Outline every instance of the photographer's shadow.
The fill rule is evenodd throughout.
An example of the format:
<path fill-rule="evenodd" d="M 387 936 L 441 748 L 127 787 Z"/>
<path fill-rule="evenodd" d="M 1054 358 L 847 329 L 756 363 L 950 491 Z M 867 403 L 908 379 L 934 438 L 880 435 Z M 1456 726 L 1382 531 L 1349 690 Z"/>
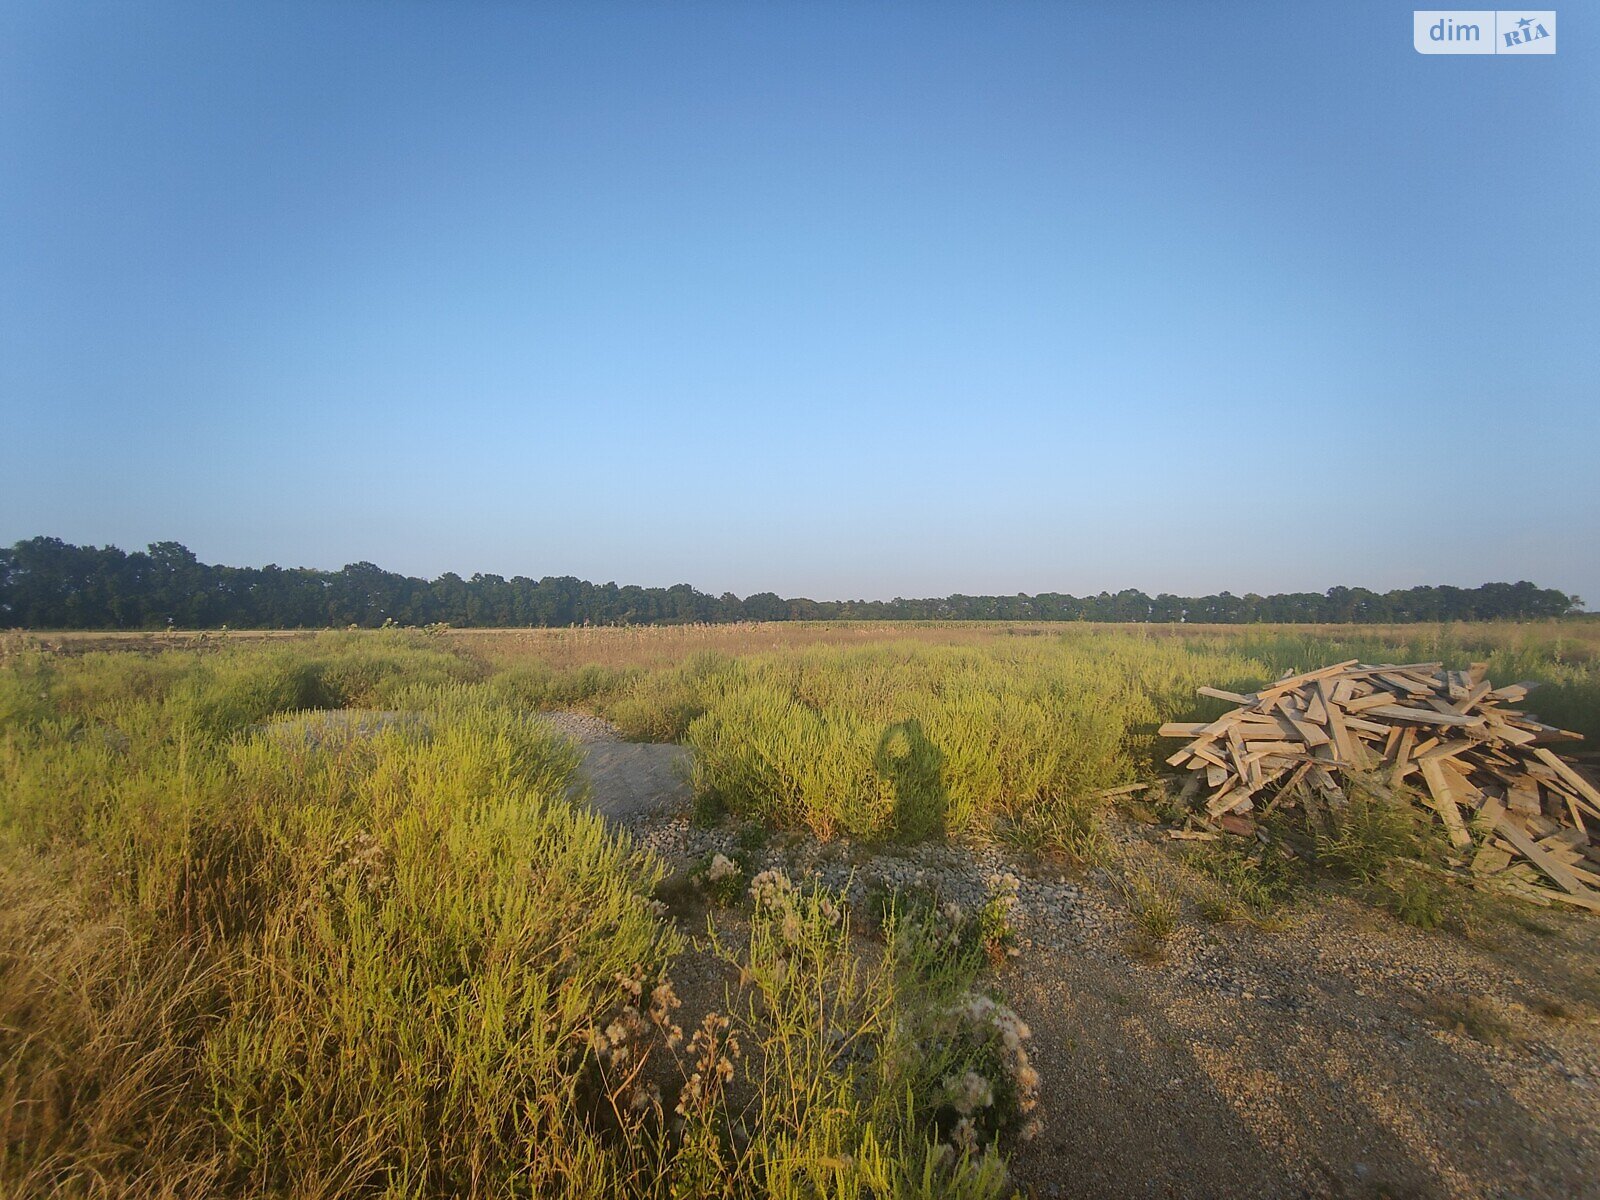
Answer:
<path fill-rule="evenodd" d="M 945 754 L 926 736 L 919 720 L 911 719 L 887 727 L 881 736 L 874 758 L 875 773 L 893 786 L 892 836 L 901 841 L 944 840 L 950 798 L 944 780 Z"/>

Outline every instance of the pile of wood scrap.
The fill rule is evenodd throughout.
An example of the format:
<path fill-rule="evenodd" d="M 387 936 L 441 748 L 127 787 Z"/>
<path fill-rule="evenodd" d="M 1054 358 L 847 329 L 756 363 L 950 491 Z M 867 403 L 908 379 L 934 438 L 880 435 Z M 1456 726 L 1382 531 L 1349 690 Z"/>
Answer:
<path fill-rule="evenodd" d="M 1190 739 L 1167 763 L 1190 771 L 1184 794 L 1192 800 L 1209 788 L 1204 805 L 1178 837 L 1255 833 L 1257 813 L 1307 798 L 1337 806 L 1345 801 L 1344 785 L 1353 775 L 1382 790 L 1405 785 L 1436 813 L 1458 854 L 1457 864 L 1473 876 L 1539 903 L 1565 902 L 1600 912 L 1600 791 L 1573 766 L 1550 750 L 1548 744 L 1580 736 L 1545 724 L 1515 708 L 1533 684 L 1493 687 L 1479 663 L 1467 671 L 1446 670 L 1440 663 L 1368 665 L 1354 660 L 1284 678 L 1248 696 L 1204 687 L 1199 692 L 1237 705 L 1214 722 L 1163 724 L 1161 735 Z"/>

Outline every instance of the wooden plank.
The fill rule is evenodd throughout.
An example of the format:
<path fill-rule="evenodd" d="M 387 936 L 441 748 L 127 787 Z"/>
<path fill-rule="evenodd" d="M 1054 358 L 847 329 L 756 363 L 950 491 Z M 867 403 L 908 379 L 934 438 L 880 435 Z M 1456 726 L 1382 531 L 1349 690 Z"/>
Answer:
<path fill-rule="evenodd" d="M 1390 786 L 1396 786 L 1411 770 L 1410 759 L 1416 736 L 1416 729 L 1412 726 L 1405 726 L 1402 732 L 1398 747 L 1394 756 L 1394 766 L 1389 775 Z"/>
<path fill-rule="evenodd" d="M 1292 724 L 1306 746 L 1313 747 L 1328 744 L 1330 740 L 1325 731 L 1320 727 L 1305 720 L 1292 719 Z"/>
<path fill-rule="evenodd" d="M 1297 757 L 1305 750 L 1304 744 L 1296 742 L 1258 740 L 1252 741 L 1246 738 L 1245 745 L 1247 755 L 1258 759 L 1265 756 L 1282 755 Z"/>
<path fill-rule="evenodd" d="M 1581 831 L 1585 829 L 1583 818 L 1577 801 L 1573 796 L 1562 795 L 1567 807 L 1574 826 Z"/>
<path fill-rule="evenodd" d="M 1214 797 L 1207 805 L 1207 811 L 1215 819 L 1251 803 L 1251 793 L 1243 788 L 1236 788 L 1225 793 L 1220 797 Z"/>
<path fill-rule="evenodd" d="M 1376 738 L 1387 738 L 1395 726 L 1382 724 L 1347 715 L 1343 715 L 1342 719 L 1346 729 Z"/>
<path fill-rule="evenodd" d="M 1596 895 L 1568 869 L 1541 848 L 1534 839 L 1517 826 L 1510 818 L 1502 817 L 1497 829 L 1498 834 L 1504 837 L 1537 867 L 1569 893 L 1578 896 L 1593 896 L 1596 906 L 1600 911 L 1600 895 Z"/>
<path fill-rule="evenodd" d="M 1552 897 L 1566 894 L 1521 883 L 1508 878 L 1508 871 L 1495 878 L 1493 886 L 1498 890 L 1530 903 L 1543 907 L 1552 907 Z"/>
<path fill-rule="evenodd" d="M 1450 785 L 1441 765 L 1437 761 L 1427 760 L 1420 763 L 1423 776 L 1435 808 L 1445 825 L 1452 844 L 1458 849 L 1470 848 L 1472 839 L 1463 821 Z"/>
<path fill-rule="evenodd" d="M 1255 787 L 1255 775 L 1241 739 L 1235 730 L 1229 729 L 1226 738 L 1232 768 L 1246 789 L 1246 794 Z"/>
<path fill-rule="evenodd" d="M 1385 737 L 1385 743 L 1382 755 L 1385 761 L 1393 762 L 1400 743 L 1409 726 L 1391 726 Z"/>
<path fill-rule="evenodd" d="M 1260 695 L 1264 698 L 1269 695 L 1276 696 L 1286 691 L 1298 689 L 1304 684 L 1338 674 L 1349 668 L 1359 666 L 1359 660 L 1354 659 L 1311 671 L 1284 677 L 1261 690 Z"/>
<path fill-rule="evenodd" d="M 1581 857 L 1581 847 L 1587 844 L 1587 836 L 1581 829 L 1568 827 L 1560 830 L 1539 840 L 1538 844 L 1545 850 L 1561 861 L 1569 865 Z"/>
<path fill-rule="evenodd" d="M 1483 822 L 1487 832 L 1492 832 L 1506 812 L 1503 802 L 1498 798 L 1491 796 L 1485 796 L 1478 809 L 1474 822 Z"/>
<path fill-rule="evenodd" d="M 1220 803 L 1228 795 L 1240 786 L 1239 777 L 1230 772 L 1227 778 L 1221 786 L 1215 790 L 1207 800 L 1207 806 L 1208 812 L 1214 804 Z"/>
<path fill-rule="evenodd" d="M 1496 689 L 1489 694 L 1498 700 L 1516 703 L 1526 698 L 1530 691 L 1539 686 L 1538 681 L 1525 680 Z"/>
<path fill-rule="evenodd" d="M 1271 721 L 1257 720 L 1240 722 L 1235 727 L 1240 737 L 1247 741 L 1256 740 L 1282 740 L 1286 737 L 1296 736 L 1292 727 L 1287 729 L 1275 719 Z"/>
<path fill-rule="evenodd" d="M 1394 702 L 1394 697 L 1392 693 L 1387 691 L 1378 691 L 1371 694 L 1351 699 L 1343 705 L 1346 714 L 1359 714 L 1376 707 Z"/>
<path fill-rule="evenodd" d="M 1554 753 L 1544 748 L 1535 748 L 1532 754 L 1576 790 L 1581 799 L 1587 802 L 1585 807 L 1593 813 L 1596 817 L 1600 817 L 1600 793 L 1583 778 L 1580 774 Z"/>
<path fill-rule="evenodd" d="M 1569 785 L 1563 780 L 1542 780 L 1543 800 L 1558 809 L 1564 808 L 1571 819 L 1571 825 L 1577 830 L 1585 831 L 1585 841 L 1587 841 L 1586 830 L 1582 816 L 1582 808 Z M 1541 804 L 1540 813 L 1545 811 L 1544 804 Z"/>
<path fill-rule="evenodd" d="M 1416 762 L 1452 760 L 1458 755 L 1474 748 L 1474 743 L 1463 741 L 1447 741 L 1438 743 L 1426 751 L 1415 755 Z"/>
<path fill-rule="evenodd" d="M 1454 711 L 1464 714 L 1480 702 L 1490 689 L 1488 683 L 1479 683 L 1469 688 L 1465 696 L 1454 704 Z"/>
<path fill-rule="evenodd" d="M 1566 862 L 1567 869 L 1580 881 L 1588 885 L 1593 889 L 1600 889 L 1600 875 L 1578 864 L 1585 861 L 1580 854 L 1576 862 Z"/>
<path fill-rule="evenodd" d="M 1511 863 L 1511 855 L 1505 851 L 1486 844 L 1473 858 L 1469 869 L 1474 875 L 1481 876 L 1493 874 L 1502 870 Z"/>
<path fill-rule="evenodd" d="M 1202 686 L 1196 690 L 1201 695 L 1224 700 L 1242 706 L 1254 704 L 1256 697 L 1244 695 L 1207 686 Z"/>
<path fill-rule="evenodd" d="M 1522 818 L 1522 823 L 1532 837 L 1539 838 L 1546 836 L 1560 828 L 1559 823 L 1541 816 L 1529 815 Z"/>
<path fill-rule="evenodd" d="M 1279 731 L 1282 740 L 1305 741 L 1300 731 L 1300 725 L 1288 714 L 1275 706 L 1269 714 Z"/>
<path fill-rule="evenodd" d="M 1537 814 L 1542 811 L 1536 783 L 1524 780 L 1508 787 L 1506 803 L 1508 808 L 1520 814 Z"/>
<path fill-rule="evenodd" d="M 1430 690 L 1429 686 L 1401 675 L 1387 672 L 1376 676 L 1377 680 L 1395 690 L 1408 695 L 1422 696 L 1427 694 Z"/>
<path fill-rule="evenodd" d="M 1526 731 L 1489 716 L 1487 720 L 1488 728 L 1494 737 L 1516 745 L 1524 745 L 1537 741 L 1538 735 L 1530 731 Z"/>
<path fill-rule="evenodd" d="M 1313 692 L 1307 702 L 1305 713 L 1305 719 L 1309 722 L 1319 725 L 1326 725 L 1327 719 L 1327 711 L 1319 692 Z"/>
<path fill-rule="evenodd" d="M 1577 895 L 1540 887 L 1530 884 L 1526 890 L 1536 895 L 1547 899 L 1547 901 L 1571 905 L 1600 913 L 1600 898 L 1591 894 Z"/>
<path fill-rule="evenodd" d="M 1315 764 L 1311 761 L 1305 761 L 1300 764 L 1283 784 L 1267 806 L 1267 811 L 1271 810 L 1279 801 L 1289 796 L 1301 783 L 1312 769 Z"/>
<path fill-rule="evenodd" d="M 1344 723 L 1342 712 L 1332 700 L 1332 687 L 1324 680 L 1318 680 L 1315 685 L 1315 694 L 1320 701 L 1326 714 L 1326 726 L 1335 753 L 1341 760 L 1352 761 L 1352 740 Z"/>
<path fill-rule="evenodd" d="M 1474 727 L 1484 724 L 1485 718 L 1480 715 L 1469 716 L 1455 713 L 1442 713 L 1434 710 L 1400 705 L 1390 704 L 1371 708 L 1367 715 L 1375 715 L 1427 725 L 1461 727 Z"/>

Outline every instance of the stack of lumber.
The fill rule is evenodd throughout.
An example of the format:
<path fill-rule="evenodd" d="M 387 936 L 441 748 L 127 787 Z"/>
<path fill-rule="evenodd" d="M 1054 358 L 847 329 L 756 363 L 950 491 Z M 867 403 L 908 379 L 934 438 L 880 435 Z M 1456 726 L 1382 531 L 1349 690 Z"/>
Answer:
<path fill-rule="evenodd" d="M 1160 735 L 1190 739 L 1167 763 L 1190 771 L 1184 794 L 1192 799 L 1208 788 L 1203 809 L 1178 836 L 1212 836 L 1218 832 L 1255 833 L 1254 814 L 1310 796 L 1334 806 L 1345 801 L 1343 786 L 1353 775 L 1382 791 L 1404 785 L 1437 815 L 1456 850 L 1458 865 L 1473 876 L 1539 903 L 1563 902 L 1600 912 L 1600 791 L 1571 764 L 1548 749 L 1549 743 L 1578 738 L 1509 706 L 1524 700 L 1532 683 L 1495 687 L 1484 678 L 1484 663 L 1465 671 L 1448 670 L 1438 663 L 1369 665 L 1353 660 L 1285 678 L 1247 696 L 1205 687 L 1199 692 L 1237 705 L 1215 722 L 1163 724 Z"/>

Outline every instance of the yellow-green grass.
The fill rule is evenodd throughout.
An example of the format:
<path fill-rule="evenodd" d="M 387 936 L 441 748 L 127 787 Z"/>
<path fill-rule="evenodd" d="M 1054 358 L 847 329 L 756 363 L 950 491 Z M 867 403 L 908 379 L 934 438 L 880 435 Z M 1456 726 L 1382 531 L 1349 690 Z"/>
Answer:
<path fill-rule="evenodd" d="M 1591 737 L 1600 737 L 1600 662 L 1589 623 L 1553 623 L 1540 627 L 1484 626 L 1301 629 L 1278 627 L 1227 628 L 1027 627 L 1012 634 L 981 626 L 965 646 L 944 643 L 950 627 L 889 629 L 907 636 L 857 646 L 809 645 L 735 656 L 703 649 L 663 666 L 613 666 L 614 676 L 586 698 L 635 737 L 685 741 L 696 750 L 696 787 L 710 804 L 775 825 L 869 838 L 983 837 L 1020 831 L 1023 844 L 1041 841 L 1040 827 L 1055 827 L 1066 808 L 1095 793 L 1158 772 L 1169 749 L 1154 734 L 1161 721 L 1210 718 L 1227 705 L 1195 696 L 1200 684 L 1247 691 L 1283 674 L 1353 657 L 1379 661 L 1442 661 L 1455 668 L 1486 660 L 1491 679 L 1539 681 L 1531 706 L 1548 720 Z"/>
<path fill-rule="evenodd" d="M 1154 726 L 1219 710 L 1193 693 L 1203 682 L 1236 689 L 1343 658 L 1488 662 L 1493 679 L 1542 681 L 1529 706 L 1564 727 L 1600 734 L 1600 632 L 1591 621 L 1531 625 L 1357 628 L 938 625 L 787 625 L 614 630 L 353 633 L 62 652 L 11 634 L 0 650 L 0 1195 L 673 1195 L 720 1187 L 722 1195 L 990 1195 L 1000 1186 L 997 1160 L 942 1151 L 953 1132 L 942 1080 L 993 1055 L 936 1028 L 971 977 L 854 944 L 816 897 L 754 921 L 748 945 L 723 952 L 739 985 L 719 1006 L 744 1044 L 735 1079 L 680 1121 L 673 1110 L 698 1058 L 658 1028 L 637 1049 L 664 1101 L 634 1107 L 645 1079 L 598 1057 L 595 1035 L 669 972 L 681 941 L 649 903 L 659 866 L 567 798 L 574 752 L 526 718 L 530 709 L 581 706 L 609 715 L 633 735 L 692 744 L 702 798 L 767 823 L 864 838 L 1013 837 L 1022 845 L 1092 842 L 1097 791 L 1154 772 L 1165 751 Z M 419 716 L 346 737 L 293 715 L 341 706 Z M 840 1059 L 838 1036 L 863 1053 Z"/>
<path fill-rule="evenodd" d="M 345 1196 L 996 1195 L 1002 1181 L 999 1158 L 942 1151 L 937 1070 L 982 1062 L 990 1047 L 929 1032 L 970 977 L 914 970 L 884 953 L 868 968 L 823 899 L 798 900 L 793 931 L 787 913 L 756 914 L 749 949 L 728 956 L 742 989 L 722 1002 L 745 1042 L 734 1086 L 675 1111 L 698 1062 L 693 1046 L 672 1046 L 663 1027 L 631 1048 L 663 1100 L 636 1106 L 645 1077 L 615 1055 L 602 1059 L 603 1035 L 663 985 L 682 942 L 651 901 L 660 866 L 567 796 L 575 752 L 529 719 L 481 661 L 419 634 L 388 632 L 146 655 L 93 653 L 67 658 L 13 645 L 0 672 L 0 1194 L 8 1196 Z M 338 726 L 282 719 L 311 707 L 349 707 L 420 713 L 425 719 L 340 735 Z M 834 1041 L 843 1020 L 868 1066 L 842 1070 Z"/>

